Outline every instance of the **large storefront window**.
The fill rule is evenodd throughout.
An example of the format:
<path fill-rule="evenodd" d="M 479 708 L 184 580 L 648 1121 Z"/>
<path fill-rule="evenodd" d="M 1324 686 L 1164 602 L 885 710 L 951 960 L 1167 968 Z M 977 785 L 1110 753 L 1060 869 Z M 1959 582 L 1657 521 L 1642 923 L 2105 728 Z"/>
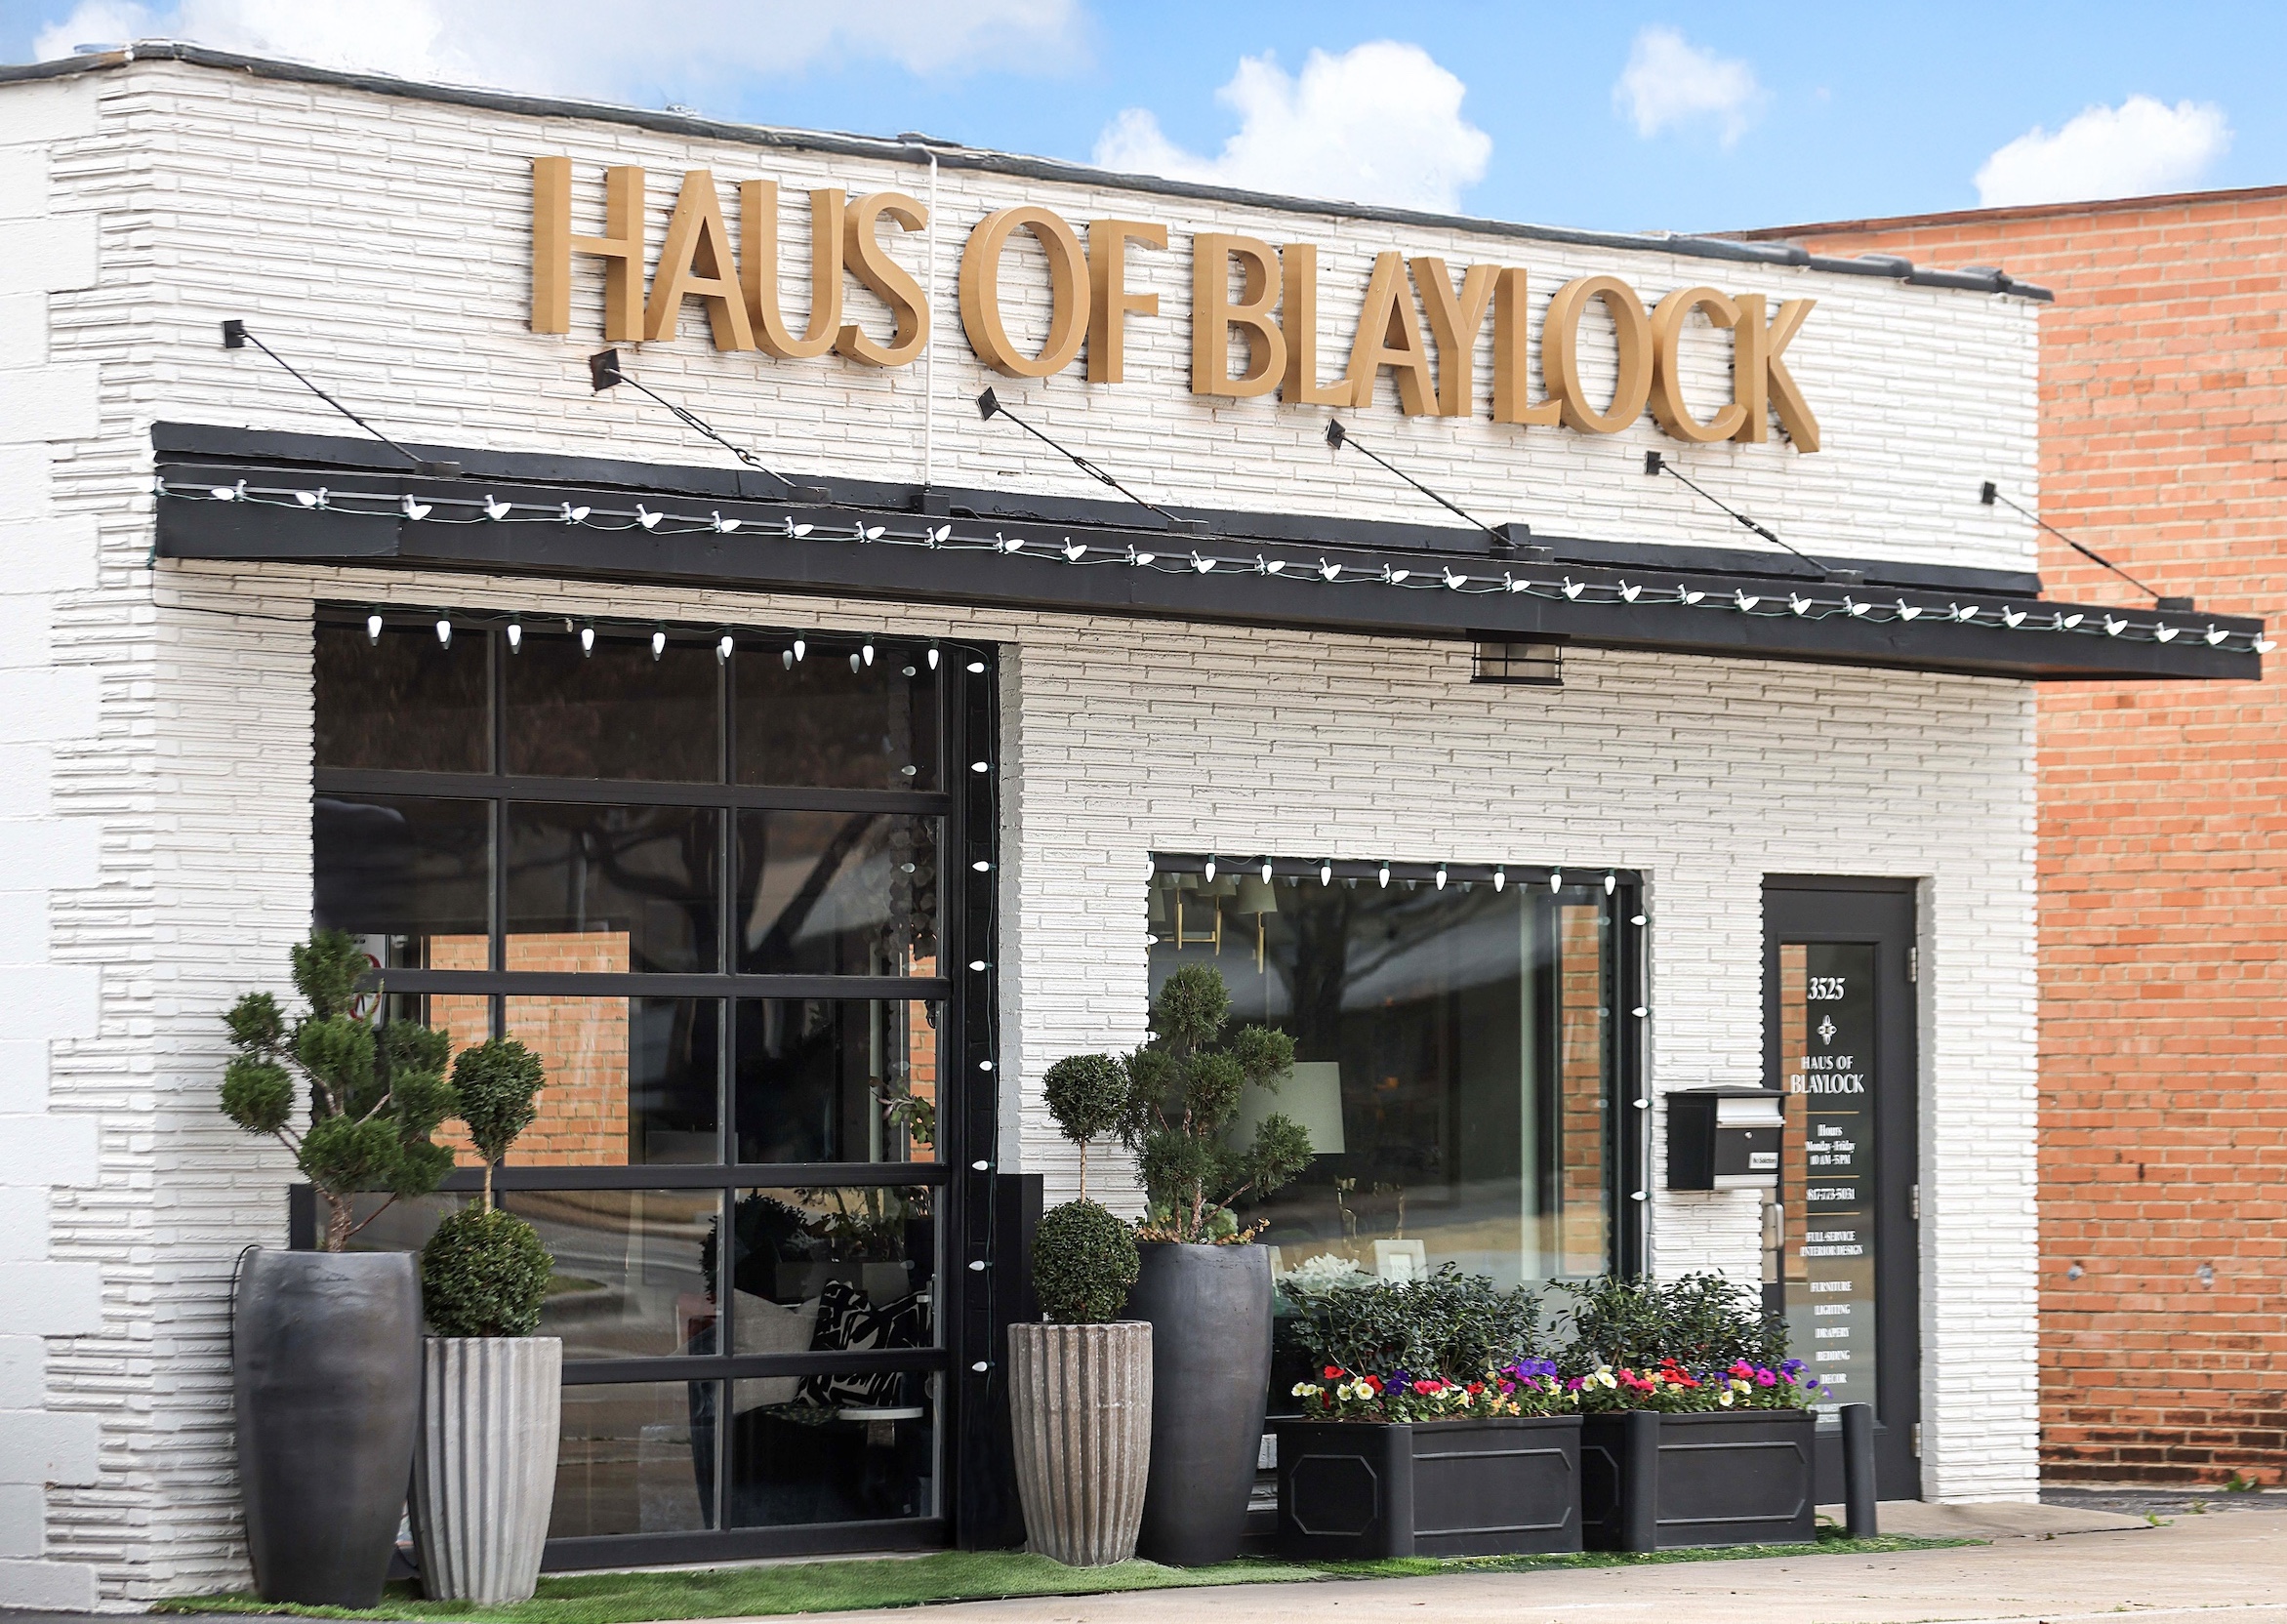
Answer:
<path fill-rule="evenodd" d="M 1508 1285 L 1596 1275 L 1622 1263 L 1631 1193 L 1620 1188 L 1639 1116 L 1623 1087 L 1621 923 L 1633 910 L 1633 886 L 1619 881 L 1534 883 L 1329 872 L 1322 880 L 1317 864 L 1278 863 L 1267 880 L 1255 864 L 1207 875 L 1198 859 L 1157 858 L 1149 904 L 1153 990 L 1182 963 L 1209 963 L 1224 976 L 1238 1019 L 1274 1026 L 1295 1038 L 1294 1075 L 1275 1095 L 1252 1089 L 1242 1102 L 1238 1132 L 1268 1111 L 1283 1112 L 1307 1127 L 1317 1153 L 1304 1175 L 1265 1200 L 1245 1204 L 1280 1273 L 1330 1258 L 1385 1279 L 1408 1279 L 1448 1262 Z"/>
<path fill-rule="evenodd" d="M 950 1094 L 962 1000 L 941 967 L 940 938 L 965 925 L 941 854 L 960 849 L 968 813 L 938 770 L 957 727 L 945 664 L 920 644 L 782 657 L 783 639 L 721 659 L 716 633 L 524 627 L 513 648 L 501 629 L 387 625 L 373 636 L 361 613 L 316 629 L 315 922 L 359 936 L 378 971 L 385 1015 L 448 1031 L 458 1049 L 500 1034 L 527 1043 L 548 1068 L 538 1115 L 503 1173 L 500 1202 L 535 1225 L 556 1265 L 541 1331 L 563 1339 L 567 1386 L 551 1562 L 601 1560 L 637 1538 L 631 1559 L 881 1544 L 946 1516 L 948 1332 L 960 1287 L 944 1263 L 961 1123 Z M 437 1197 L 389 1209 L 359 1243 L 415 1247 L 475 1186 L 474 1155 L 463 1146 L 460 1172 Z"/>

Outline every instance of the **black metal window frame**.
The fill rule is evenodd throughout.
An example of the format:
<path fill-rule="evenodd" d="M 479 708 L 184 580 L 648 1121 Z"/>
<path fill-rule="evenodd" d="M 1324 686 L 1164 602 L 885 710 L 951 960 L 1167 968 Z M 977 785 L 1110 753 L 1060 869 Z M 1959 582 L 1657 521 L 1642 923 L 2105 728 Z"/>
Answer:
<path fill-rule="evenodd" d="M 1650 1016 L 1646 948 L 1650 926 L 1644 874 L 1633 869 L 1573 866 L 1288 858 L 1154 852 L 1152 860 L 1155 873 L 1201 873 L 1211 860 L 1230 873 L 1243 873 L 1268 862 L 1274 878 L 1295 878 L 1305 883 L 1379 883 L 1384 869 L 1395 881 L 1490 883 L 1499 873 L 1503 884 L 1532 889 L 1562 889 L 1568 879 L 1600 888 L 1608 877 L 1612 888 L 1600 895 L 1600 949 L 1608 1001 L 1602 1035 L 1609 1086 L 1605 1116 L 1608 1268 L 1624 1279 L 1643 1276 L 1649 1263 L 1651 1132 L 1645 1038 Z"/>
<path fill-rule="evenodd" d="M 505 625 L 457 614 L 454 635 L 485 638 L 490 771 L 444 772 L 313 766 L 313 794 L 431 796 L 489 802 L 492 863 L 487 963 L 504 965 L 508 913 L 507 819 L 517 803 L 652 805 L 723 809 L 723 840 L 737 810 L 872 811 L 940 818 L 938 976 L 390 969 L 374 978 L 390 995 L 486 996 L 492 1034 L 501 1035 L 510 995 L 699 997 L 732 999 L 907 999 L 940 1006 L 935 1161 L 749 1163 L 734 1160 L 737 1129 L 728 1025 L 717 1062 L 717 1162 L 597 1166 L 503 1165 L 496 1190 L 717 1190 L 724 1235 L 738 1193 L 756 1188 L 929 1186 L 939 1205 L 932 1347 L 763 1355 L 715 1354 L 566 1361 L 565 1387 L 896 1370 L 935 1375 L 936 1515 L 925 1518 L 560 1538 L 549 1541 L 543 1565 L 553 1569 L 947 1545 L 958 1525 L 964 1468 L 977 1458 L 993 1369 L 997 1056 L 998 713 L 995 648 L 937 639 L 940 787 L 933 791 L 873 791 L 732 784 L 736 740 L 730 666 L 739 658 L 775 658 L 799 635 L 817 658 L 840 658 L 872 639 L 783 628 L 584 620 L 600 635 L 648 636 L 663 629 L 673 644 L 713 647 L 729 634 L 735 653 L 717 667 L 718 783 L 540 777 L 508 774 Z M 364 629 L 368 614 L 381 613 L 386 626 L 434 628 L 435 614 L 325 603 L 317 624 Z M 722 1508 L 730 1428 L 716 1429 L 716 1511 Z M 483 1187 L 479 1168 L 449 1173 L 442 1191 L 464 1195 Z M 726 904 L 736 885 L 735 864 L 721 863 L 717 878 Z M 531 630 L 553 630 L 543 616 L 531 616 Z"/>

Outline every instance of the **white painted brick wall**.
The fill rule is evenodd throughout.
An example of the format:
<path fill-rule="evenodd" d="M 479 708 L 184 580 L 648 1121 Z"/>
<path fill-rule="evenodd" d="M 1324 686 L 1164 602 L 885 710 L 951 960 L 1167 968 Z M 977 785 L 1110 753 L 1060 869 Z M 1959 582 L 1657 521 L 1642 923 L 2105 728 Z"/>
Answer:
<path fill-rule="evenodd" d="M 2018 684 L 1619 654 L 1575 654 L 1562 693 L 1470 687 L 1457 645 L 725 594 L 292 568 L 150 567 L 149 423 L 164 418 L 334 433 L 342 425 L 257 354 L 220 349 L 215 323 L 241 315 L 398 434 L 436 441 L 690 462 L 714 460 L 653 408 L 588 390 L 595 278 L 584 271 L 572 337 L 525 332 L 526 159 L 572 152 L 589 210 L 605 161 L 648 164 L 656 239 L 681 170 L 919 190 L 926 172 L 145 63 L 59 85 L 0 87 L 0 173 L 45 161 L 44 288 L 0 296 L 0 312 L 46 309 L 38 350 L 0 338 L 0 367 L 55 383 L 53 418 L 0 398 L 0 431 L 58 434 L 0 447 L 27 486 L 0 500 L 0 554 L 24 604 L 0 610 L 46 657 L 1 664 L 0 852 L 38 849 L 53 867 L 44 929 L 12 909 L 0 979 L 73 973 L 80 987 L 35 994 L 48 1030 L 0 1033 L 0 1115 L 67 1126 L 59 1163 L 87 1181 L 50 1194 L 43 1266 L 94 1273 L 98 1320 L 48 1338 L 0 1335 L 0 1408 L 94 1431 L 36 1511 L 0 1493 L 0 1601 L 132 1603 L 241 1582 L 225 1353 L 230 1266 L 243 1244 L 283 1241 L 286 1159 L 219 1116 L 220 1011 L 246 985 L 275 981 L 309 910 L 309 605 L 327 598 L 970 636 L 1005 647 L 1004 973 L 1008 1161 L 1070 1178 L 1034 1094 L 1040 1070 L 1062 1052 L 1132 1043 L 1142 1031 L 1142 854 L 1157 846 L 1637 866 L 1651 877 L 1654 1084 L 1755 1080 L 1760 1053 L 1758 881 L 1770 870 L 1917 875 L 1924 883 L 1924 1292 L 1928 1488 L 1950 1499 L 2028 1495 L 2034 1482 L 2031 702 Z M 1692 470 L 1808 548 L 1935 561 L 2030 568 L 2030 538 L 1974 501 L 1985 476 L 2031 495 L 2034 323 L 2021 304 L 1885 282 L 1302 217 L 946 171 L 941 184 L 934 434 L 938 481 L 1092 494 L 1091 487 L 967 405 L 982 383 L 952 314 L 959 226 L 1016 200 L 1320 243 L 1330 346 L 1374 248 L 1531 264 L 1541 298 L 1566 274 L 1618 268 L 1651 295 L 1692 281 L 1823 301 L 1791 355 L 1830 447 L 1806 459 L 1777 444 L 1683 453 Z M 1135 255 L 1169 315 L 1130 326 L 1131 383 L 1115 391 L 994 380 L 1047 426 L 1168 500 L 1424 519 L 1412 498 L 1319 444 L 1324 413 L 1188 397 L 1179 256 Z M 1356 418 L 1379 445 L 1487 513 L 1616 541 L 1733 541 L 1679 486 L 1642 477 L 1641 451 L 1679 448 L 1648 427 L 1610 439 L 1399 417 L 1385 405 Z M 642 349 L 629 365 L 789 467 L 903 479 L 920 475 L 923 374 L 719 355 L 694 336 Z M 1658 1267 L 1754 1268 L 1752 1202 L 1660 1197 L 1653 1213 Z"/>
<path fill-rule="evenodd" d="M 59 146 L 92 138 L 98 125 L 92 86 L 39 85 L 22 98 L 0 98 L 0 191 L 5 191 L 10 251 L 0 268 L 0 315 L 11 330 L 0 345 L 0 758 L 12 780 L 0 800 L 0 1043 L 20 1070 L 0 1091 L 0 1603 L 87 1606 L 98 1599 L 97 1575 L 86 1565 L 55 1560 L 45 1538 L 41 1504 L 50 1484 L 93 1484 L 99 1477 L 99 1417 L 51 1387 L 48 1347 L 100 1332 L 105 1323 L 102 1264 L 57 1254 L 52 1206 L 56 1190 L 98 1184 L 100 1119 L 81 1103 L 49 1091 L 50 1045 L 94 1035 L 100 1019 L 99 971 L 56 954 L 51 910 L 99 882 L 98 826 L 59 805 L 52 790 L 57 754 L 97 735 L 102 702 L 95 670 L 58 652 L 53 631 L 66 593 L 92 582 L 94 526 L 58 516 L 51 469 L 60 446 L 100 435 L 98 367 L 50 359 L 50 303 L 97 281 L 97 217 L 58 198 L 49 174 Z"/>

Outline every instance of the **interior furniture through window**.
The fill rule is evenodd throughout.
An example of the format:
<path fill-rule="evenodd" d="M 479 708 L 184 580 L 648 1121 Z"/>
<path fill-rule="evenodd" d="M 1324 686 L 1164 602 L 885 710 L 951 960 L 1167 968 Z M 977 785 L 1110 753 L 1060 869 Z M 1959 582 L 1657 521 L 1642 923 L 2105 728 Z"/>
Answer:
<path fill-rule="evenodd" d="M 1235 1021 L 1267 1024 L 1294 1037 L 1294 1074 L 1276 1093 L 1250 1088 L 1241 1102 L 1236 1136 L 1275 1110 L 1307 1128 L 1316 1153 L 1303 1175 L 1272 1196 L 1240 1203 L 1272 1250 L 1274 1271 L 1356 1269 L 1385 1279 L 1410 1278 L 1449 1262 L 1505 1286 L 1582 1278 L 1634 1267 L 1640 1244 L 1644 1111 L 1637 1109 L 1635 943 L 1639 887 L 1632 873 L 1556 873 L 1523 865 L 1493 870 L 1226 857 L 1209 876 L 1204 857 L 1158 854 L 1148 899 L 1153 994 L 1182 964 L 1211 965 L 1231 991 Z"/>

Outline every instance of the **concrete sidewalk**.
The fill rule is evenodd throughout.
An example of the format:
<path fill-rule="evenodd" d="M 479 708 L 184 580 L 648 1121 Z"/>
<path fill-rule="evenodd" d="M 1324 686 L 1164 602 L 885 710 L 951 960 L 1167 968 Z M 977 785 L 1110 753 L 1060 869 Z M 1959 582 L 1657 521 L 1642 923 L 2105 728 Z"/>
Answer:
<path fill-rule="evenodd" d="M 2287 1528 L 2268 1517 L 2199 1516 L 2155 1528 L 2111 1524 L 2121 1531 L 2002 1537 L 1991 1545 L 1863 1557 L 1835 1556 L 1675 1563 L 1632 1567 L 1288 1585 L 964 1604 L 929 1609 L 929 1624 L 991 1620 L 998 1624 L 2068 1624 L 2126 1616 L 2235 1624 L 2287 1624 Z M 913 1610 L 838 1614 L 842 1620 L 918 1624 Z"/>

